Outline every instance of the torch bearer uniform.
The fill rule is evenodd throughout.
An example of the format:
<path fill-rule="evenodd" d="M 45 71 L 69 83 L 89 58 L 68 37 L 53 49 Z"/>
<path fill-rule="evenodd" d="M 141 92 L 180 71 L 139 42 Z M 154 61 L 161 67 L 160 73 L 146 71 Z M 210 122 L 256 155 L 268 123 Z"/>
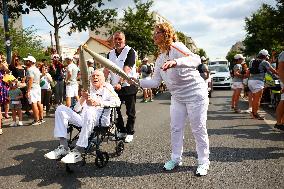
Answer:
<path fill-rule="evenodd" d="M 207 113 L 209 101 L 206 83 L 200 75 L 197 69 L 198 66 L 201 62 L 199 56 L 194 54 L 183 44 L 179 42 L 172 43 L 169 53 L 161 53 L 156 60 L 153 76 L 151 80 L 145 80 L 141 79 L 140 82 L 141 87 L 146 88 L 155 88 L 163 81 L 164 81 L 171 94 L 171 104 L 170 108 L 171 124 L 171 141 L 172 149 L 171 160 L 179 165 L 182 161 L 183 143 L 184 129 L 186 118 L 188 118 L 191 126 L 192 131 L 196 144 L 196 149 L 198 156 L 198 164 L 204 164 L 209 165 L 209 141 L 206 127 Z M 167 60 L 175 60 L 177 64 L 175 68 L 171 68 L 165 71 L 160 68 Z M 186 53 L 189 56 L 185 56 Z"/>
<path fill-rule="evenodd" d="M 58 138 L 62 137 L 67 139 L 67 127 L 69 123 L 82 127 L 79 137 L 78 141 L 77 141 L 76 145 L 84 148 L 88 146 L 88 139 L 93 129 L 93 127 L 99 125 L 99 118 L 101 118 L 101 126 L 109 126 L 110 122 L 110 109 L 103 110 L 103 106 L 115 107 L 120 105 L 120 101 L 112 86 L 106 82 L 103 88 L 97 90 L 93 88 L 90 92 L 91 99 L 95 99 L 100 102 L 101 106 L 88 106 L 85 101 L 81 106 L 79 102 L 75 105 L 74 111 L 70 108 L 64 105 L 60 105 L 56 110 L 55 115 L 55 120 L 54 137 Z M 80 114 L 76 112 L 81 112 Z"/>

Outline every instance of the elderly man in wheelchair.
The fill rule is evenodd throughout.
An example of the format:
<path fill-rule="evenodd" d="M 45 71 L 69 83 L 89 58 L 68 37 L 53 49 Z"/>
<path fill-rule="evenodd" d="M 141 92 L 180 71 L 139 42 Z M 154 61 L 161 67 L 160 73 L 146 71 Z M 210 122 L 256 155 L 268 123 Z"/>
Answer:
<path fill-rule="evenodd" d="M 79 100 L 75 105 L 73 110 L 65 105 L 62 105 L 57 108 L 55 112 L 55 120 L 54 137 L 59 139 L 60 145 L 54 150 L 45 154 L 44 156 L 49 159 L 58 159 L 62 158 L 60 162 L 67 163 L 76 163 L 82 160 L 82 154 L 84 150 L 88 145 L 88 140 L 95 126 L 99 125 L 106 126 L 110 125 L 110 119 L 111 109 L 104 109 L 104 107 L 115 107 L 120 106 L 121 103 L 118 96 L 111 85 L 105 82 L 104 75 L 102 71 L 96 70 L 91 75 L 90 89 L 90 93 L 83 91 L 81 92 L 81 96 Z M 78 140 L 74 149 L 70 150 L 67 139 L 67 128 L 70 123 L 79 127 L 81 127 Z"/>

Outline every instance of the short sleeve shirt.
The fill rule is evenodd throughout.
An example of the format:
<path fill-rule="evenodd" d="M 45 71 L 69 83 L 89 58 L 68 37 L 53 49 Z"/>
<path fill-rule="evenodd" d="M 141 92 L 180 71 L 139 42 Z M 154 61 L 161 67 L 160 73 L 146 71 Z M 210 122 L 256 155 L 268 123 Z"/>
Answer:
<path fill-rule="evenodd" d="M 9 90 L 9 94 L 8 92 L 10 99 L 11 97 L 11 101 L 15 101 L 17 96 L 20 96 L 22 93 L 20 89 L 16 88 L 15 90 Z"/>
<path fill-rule="evenodd" d="M 68 65 L 67 70 L 69 72 L 71 72 L 71 77 L 69 78 L 70 84 L 77 84 L 77 77 L 79 70 L 79 68 L 73 63 L 72 63 Z"/>
<path fill-rule="evenodd" d="M 236 64 L 233 68 L 233 72 L 234 72 L 238 70 L 239 70 L 240 73 L 242 71 L 242 67 L 241 64 Z M 241 82 L 244 80 L 242 78 L 238 77 L 233 77 L 233 82 Z"/>
<path fill-rule="evenodd" d="M 269 62 L 265 60 L 263 60 L 259 65 L 259 69 L 260 73 L 256 74 L 250 74 L 249 80 L 258 80 L 263 81 L 264 79 L 266 70 L 268 70 L 271 66 Z"/>
<path fill-rule="evenodd" d="M 201 69 L 203 72 L 204 73 L 200 73 L 200 76 L 205 80 L 206 79 L 205 74 L 205 72 L 208 72 L 209 70 L 207 65 L 206 64 L 202 64 Z"/>
<path fill-rule="evenodd" d="M 34 66 L 30 66 L 32 67 L 28 68 L 27 73 L 27 77 L 29 78 L 33 78 L 32 88 L 39 87 L 40 87 L 40 80 L 41 74 L 38 68 Z"/>
<path fill-rule="evenodd" d="M 278 59 L 280 63 L 281 62 L 284 62 L 284 51 L 282 51 L 279 55 Z"/>
<path fill-rule="evenodd" d="M 147 73 L 148 69 L 148 66 L 144 64 L 144 65 L 141 66 L 141 70 L 142 78 L 145 78 L 151 76 L 149 75 L 152 75 Z"/>

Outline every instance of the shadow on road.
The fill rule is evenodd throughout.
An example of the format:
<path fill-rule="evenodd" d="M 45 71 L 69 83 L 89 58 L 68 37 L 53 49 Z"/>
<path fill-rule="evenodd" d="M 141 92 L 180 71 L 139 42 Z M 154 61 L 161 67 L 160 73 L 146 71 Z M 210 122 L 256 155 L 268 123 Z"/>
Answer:
<path fill-rule="evenodd" d="M 125 161 L 120 161 L 116 160 L 122 158 L 121 156 L 116 159 L 110 159 L 106 167 L 100 169 L 96 167 L 94 161 L 94 157 L 90 156 L 91 160 L 87 160 L 87 164 L 84 166 L 77 164 L 70 167 L 75 172 L 71 174 L 66 172 L 64 164 L 52 160 L 48 160 L 44 158 L 44 154 L 49 151 L 50 146 L 56 146 L 58 141 L 40 141 L 38 142 L 33 142 L 11 147 L 8 150 L 18 151 L 33 148 L 36 150 L 32 153 L 28 153 L 16 156 L 13 159 L 20 163 L 18 164 L 0 169 L 0 176 L 14 176 L 19 175 L 24 177 L 21 182 L 41 181 L 37 186 L 40 187 L 52 185 L 60 185 L 64 189 L 77 188 L 81 188 L 83 184 L 80 180 L 80 178 L 95 177 L 130 177 L 148 175 L 163 173 L 163 163 L 153 163 L 149 162 L 139 163 L 133 163 Z M 186 172 L 193 171 L 194 167 L 186 166 L 182 166 L 173 172 Z"/>
<path fill-rule="evenodd" d="M 210 150 L 210 161 L 221 162 L 241 162 L 247 160 L 259 160 L 274 159 L 278 159 L 282 157 L 284 157 L 284 148 L 273 147 L 261 148 L 240 148 L 220 147 L 211 147 Z M 197 157 L 197 154 L 194 152 L 186 152 L 182 154 L 185 156 L 192 157 Z M 281 151 L 283 152 L 278 152 Z"/>
<path fill-rule="evenodd" d="M 260 125 L 255 124 L 251 125 L 245 125 L 247 126 L 241 125 L 224 127 L 219 129 L 208 129 L 208 132 L 209 136 L 216 135 L 232 135 L 237 138 L 246 139 L 266 140 L 273 141 L 283 141 L 284 137 L 283 133 L 275 131 L 270 127 L 264 124 Z M 252 128 L 247 128 L 250 127 Z"/>

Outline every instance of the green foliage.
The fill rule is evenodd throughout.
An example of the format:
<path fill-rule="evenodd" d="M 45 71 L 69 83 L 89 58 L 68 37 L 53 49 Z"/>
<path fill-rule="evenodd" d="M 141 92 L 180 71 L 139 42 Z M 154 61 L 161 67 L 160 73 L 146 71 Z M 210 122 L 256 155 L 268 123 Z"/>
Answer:
<path fill-rule="evenodd" d="M 186 35 L 183 33 L 179 31 L 177 31 L 176 34 L 178 38 L 178 41 L 183 42 L 185 45 L 186 39 Z"/>
<path fill-rule="evenodd" d="M 95 30 L 100 27 L 112 20 L 117 14 L 115 9 L 102 9 L 103 4 L 104 6 L 103 0 L 10 0 L 14 2 L 15 12 L 22 10 L 24 5 L 28 7 L 34 11 L 37 11 L 44 17 L 48 24 L 54 28 L 56 48 L 59 53 L 59 39 L 58 32 L 59 34 L 59 29 L 67 25 L 70 25 L 69 35 L 76 31 L 80 32 L 89 28 Z M 49 20 L 42 11 L 43 10 L 49 8 L 52 12 L 53 17 L 53 21 Z"/>
<path fill-rule="evenodd" d="M 284 4 L 283 0 L 278 0 L 277 9 L 267 4 L 263 4 L 260 9 L 253 13 L 251 17 L 245 19 L 246 24 L 245 28 L 247 32 L 246 37 L 244 41 L 246 48 L 244 52 L 247 55 L 254 55 L 260 50 L 264 48 L 268 50 L 269 52 L 274 51 L 280 51 L 284 46 L 284 31 L 283 26 L 284 10 L 283 6 Z"/>
<path fill-rule="evenodd" d="M 235 55 L 241 53 L 237 51 L 229 51 L 226 56 L 226 59 L 231 63 L 235 62 L 234 61 L 234 57 Z"/>
<path fill-rule="evenodd" d="M 138 53 L 139 58 L 142 59 L 146 56 L 154 53 L 156 49 L 155 48 L 153 41 L 153 31 L 155 23 L 155 21 L 150 10 L 153 4 L 152 0 L 148 1 L 145 3 L 143 3 L 139 0 L 134 0 L 136 8 L 135 10 L 129 7 L 125 10 L 124 11 L 124 16 L 118 26 L 112 28 L 111 31 L 112 33 L 119 30 L 120 31 L 124 32 L 126 39 L 127 44 L 135 49 Z"/>
<path fill-rule="evenodd" d="M 21 30 L 10 29 L 10 36 L 12 44 L 12 51 L 14 52 L 18 52 L 18 54 L 22 57 L 26 57 L 29 53 L 35 57 L 38 60 L 45 58 L 49 59 L 49 56 L 46 56 L 44 50 L 43 52 L 43 47 L 42 42 L 40 37 L 35 34 L 36 30 L 33 28 L 29 28 Z M 0 45 L 0 51 L 5 52 L 4 29 L 0 27 L 0 36 L 1 40 Z"/>
<path fill-rule="evenodd" d="M 197 53 L 201 58 L 203 56 L 207 58 L 207 56 L 205 50 L 201 48 L 199 48 L 197 52 Z"/>

